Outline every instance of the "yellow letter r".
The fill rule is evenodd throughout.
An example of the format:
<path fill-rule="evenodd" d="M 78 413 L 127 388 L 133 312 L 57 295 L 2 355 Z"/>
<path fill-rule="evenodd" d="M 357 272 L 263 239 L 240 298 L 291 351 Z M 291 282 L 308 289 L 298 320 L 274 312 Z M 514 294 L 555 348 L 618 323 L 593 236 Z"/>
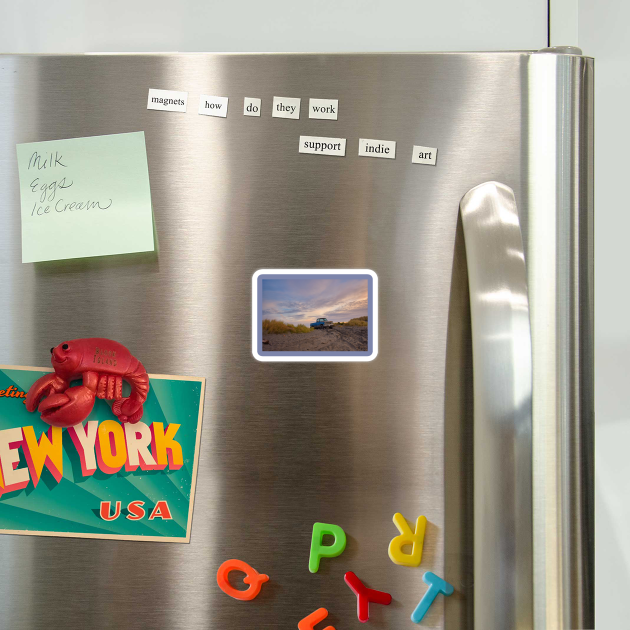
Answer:
<path fill-rule="evenodd" d="M 416 523 L 415 534 L 411 529 L 402 514 L 396 513 L 393 518 L 393 522 L 401 533 L 390 542 L 388 551 L 390 559 L 396 564 L 401 565 L 416 567 L 421 563 L 424 538 L 427 520 L 425 516 L 419 516 Z M 410 554 L 404 553 L 401 548 L 406 545 L 412 545 L 412 550 Z"/>

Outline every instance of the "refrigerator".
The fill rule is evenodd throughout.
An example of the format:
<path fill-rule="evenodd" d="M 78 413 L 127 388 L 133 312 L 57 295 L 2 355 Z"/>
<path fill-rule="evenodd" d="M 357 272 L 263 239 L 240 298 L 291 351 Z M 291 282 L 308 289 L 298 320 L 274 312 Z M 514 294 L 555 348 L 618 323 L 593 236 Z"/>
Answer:
<path fill-rule="evenodd" d="M 454 593 L 437 595 L 419 626 L 433 629 L 588 628 L 593 627 L 593 60 L 572 47 L 536 51 L 394 54 L 146 54 L 2 55 L 0 69 L 0 364 L 23 366 L 49 366 L 50 348 L 64 339 L 105 337 L 131 348 L 149 373 L 206 377 L 206 390 L 190 540 L 187 544 L 0 534 L 0 628 L 291 629 L 322 606 L 330 614 L 315 628 L 358 629 L 357 599 L 343 578 L 351 570 L 366 586 L 392 594 L 391 605 L 370 604 L 369 623 L 374 628 L 416 628 L 410 616 L 427 591 L 426 571 L 448 581 Z M 145 135 L 156 247 L 154 252 L 23 263 L 16 144 L 140 131 Z M 257 279 L 341 273 L 370 276 L 369 351 L 274 352 L 274 342 L 339 334 L 340 327 L 297 335 L 271 335 L 271 347 L 263 346 Z M 237 557 L 270 578 L 253 601 L 237 601 L 218 588 L 217 571 L 223 562 Z M 420 566 L 399 566 L 388 558 L 388 544 L 399 533 L 391 519 L 397 513 L 413 525 L 422 514 L 427 520 Z M 313 523 L 337 524 L 347 534 L 346 550 L 337 558 L 324 558 L 317 574 L 308 571 Z M 146 106 L 150 89 L 187 92 L 187 112 L 159 111 Z M 197 113 L 207 94 L 227 98 L 225 118 Z M 279 117 L 281 99 L 300 99 L 299 117 Z M 312 99 L 326 99 L 335 117 L 315 118 Z M 313 323 L 327 312 L 307 311 Z"/>

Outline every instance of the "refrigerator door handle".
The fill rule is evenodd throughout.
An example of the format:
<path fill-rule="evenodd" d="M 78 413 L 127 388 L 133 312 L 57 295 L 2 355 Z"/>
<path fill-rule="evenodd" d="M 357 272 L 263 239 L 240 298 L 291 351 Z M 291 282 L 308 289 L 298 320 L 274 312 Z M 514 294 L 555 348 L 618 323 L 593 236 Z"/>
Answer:
<path fill-rule="evenodd" d="M 531 628 L 533 624 L 532 485 L 532 352 L 525 258 L 518 211 L 512 188 L 497 182 L 486 182 L 470 190 L 460 202 L 468 271 L 472 325 L 474 416 L 474 627 L 485 630 L 503 630 Z"/>

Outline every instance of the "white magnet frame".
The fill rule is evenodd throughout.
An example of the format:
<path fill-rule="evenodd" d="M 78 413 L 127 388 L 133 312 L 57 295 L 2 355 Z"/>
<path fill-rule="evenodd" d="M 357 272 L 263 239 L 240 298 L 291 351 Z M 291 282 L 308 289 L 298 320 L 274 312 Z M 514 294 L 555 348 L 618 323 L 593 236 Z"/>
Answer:
<path fill-rule="evenodd" d="M 374 271 L 367 269 L 260 269 L 253 274 L 252 279 L 252 354 L 258 361 L 265 362 L 367 362 L 372 361 L 378 356 L 378 276 Z M 260 275 L 281 275 L 356 275 L 361 274 L 372 276 L 372 354 L 364 356 L 315 356 L 289 356 L 285 355 L 275 356 L 266 353 L 262 355 L 258 350 L 257 338 L 258 334 L 258 279 Z"/>

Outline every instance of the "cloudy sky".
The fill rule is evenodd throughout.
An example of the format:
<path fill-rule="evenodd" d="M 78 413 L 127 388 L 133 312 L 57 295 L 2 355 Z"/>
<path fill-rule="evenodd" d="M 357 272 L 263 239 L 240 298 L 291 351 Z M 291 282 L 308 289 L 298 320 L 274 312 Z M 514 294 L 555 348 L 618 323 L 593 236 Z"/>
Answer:
<path fill-rule="evenodd" d="M 278 319 L 291 324 L 309 324 L 319 317 L 325 317 L 333 321 L 347 321 L 353 318 L 368 315 L 368 280 L 340 279 L 262 279 L 262 299 L 263 319 Z"/>

